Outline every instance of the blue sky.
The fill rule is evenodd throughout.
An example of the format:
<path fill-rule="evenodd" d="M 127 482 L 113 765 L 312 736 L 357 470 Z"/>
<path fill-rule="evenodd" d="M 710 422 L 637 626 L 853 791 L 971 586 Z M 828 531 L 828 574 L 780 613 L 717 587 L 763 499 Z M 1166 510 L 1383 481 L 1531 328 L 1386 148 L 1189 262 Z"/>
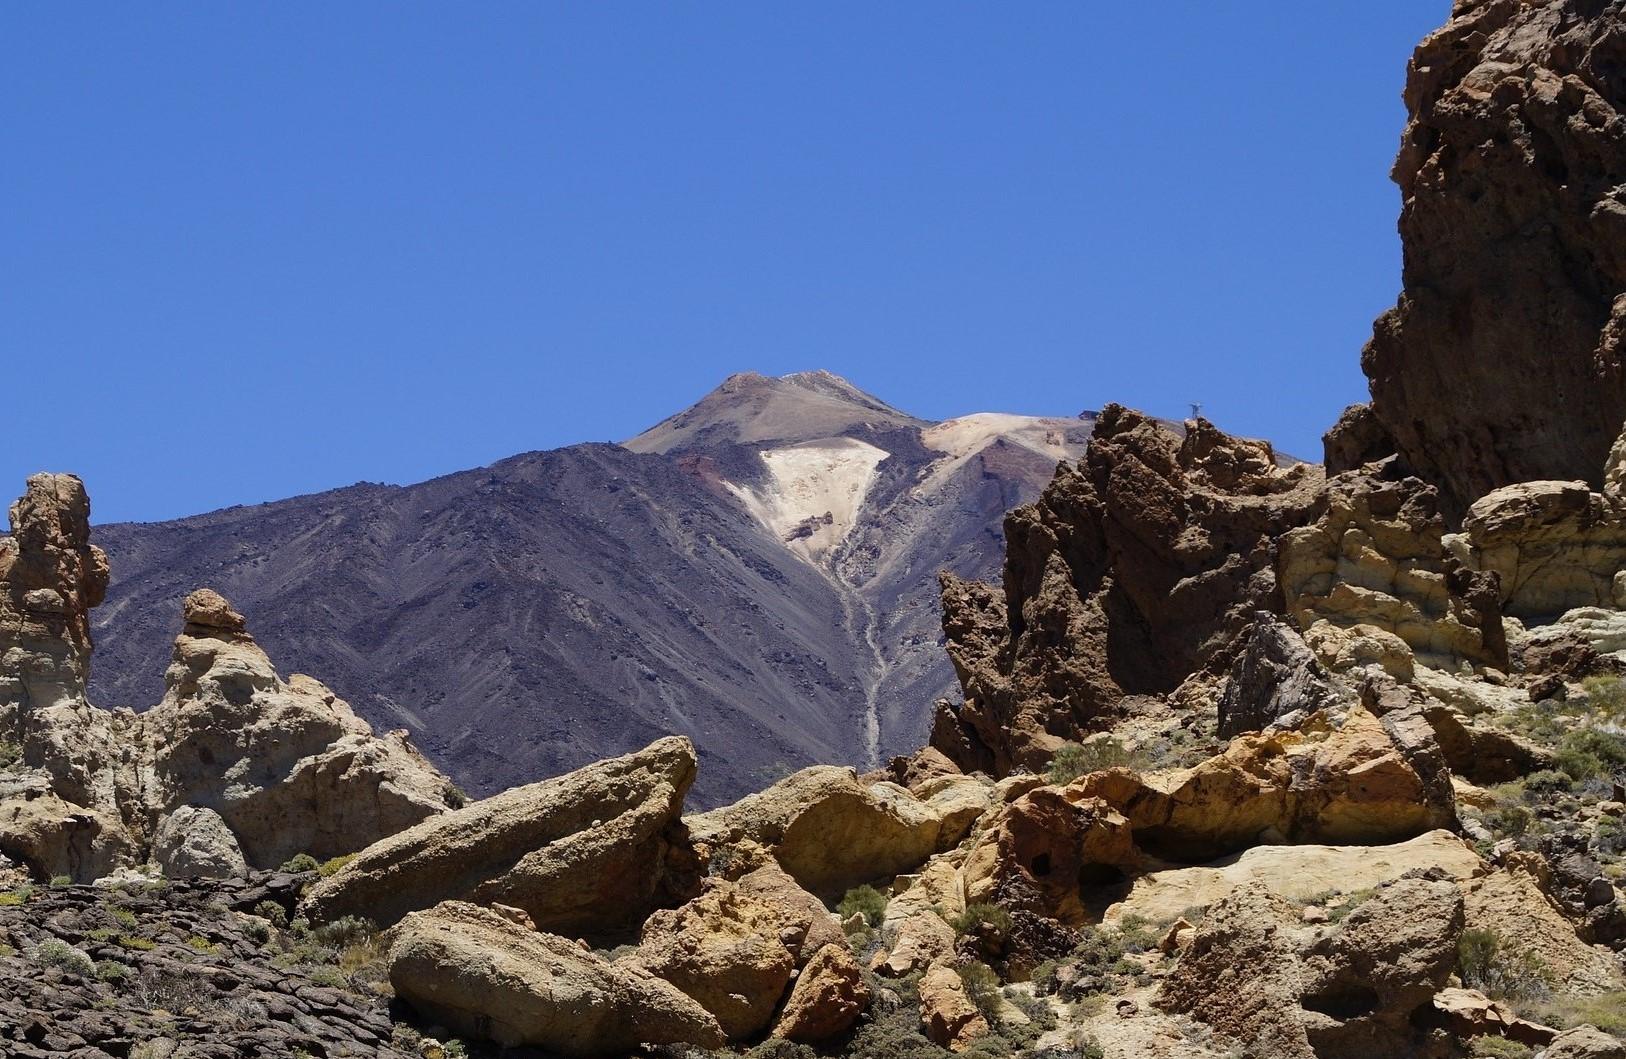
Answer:
<path fill-rule="evenodd" d="M 1069 3 L 314 3 L 118 5 L 12 4 L 0 16 L 0 346 L 8 440 L 0 448 L 0 496 L 14 496 L 32 470 L 74 470 L 89 482 L 98 521 L 164 518 L 364 481 L 410 482 L 531 449 L 626 437 L 696 399 L 730 372 L 829 368 L 908 411 L 935 419 L 984 409 L 1066 415 L 1113 400 L 1176 416 L 1197 400 L 1217 423 L 1311 457 L 1342 406 L 1365 397 L 1358 351 L 1399 287 L 1398 194 L 1386 177 L 1405 117 L 1399 97 L 1410 49 L 1448 14 L 1449 0 L 1100 4 Z"/>

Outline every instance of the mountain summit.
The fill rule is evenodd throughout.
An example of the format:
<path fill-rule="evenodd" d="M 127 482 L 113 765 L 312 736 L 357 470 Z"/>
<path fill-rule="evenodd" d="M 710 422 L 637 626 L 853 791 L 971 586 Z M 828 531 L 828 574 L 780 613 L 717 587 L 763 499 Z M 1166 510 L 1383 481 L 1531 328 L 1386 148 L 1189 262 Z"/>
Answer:
<path fill-rule="evenodd" d="M 924 741 L 933 701 L 955 683 L 941 644 L 936 578 L 941 569 L 980 579 L 999 572 L 1004 512 L 1039 495 L 1059 460 L 1081 456 L 1091 422 L 987 413 L 936 423 L 910 416 L 828 372 L 733 375 L 695 404 L 621 445 L 587 444 L 519 456 L 411 486 L 365 485 L 162 523 L 103 526 L 95 532 L 113 564 L 108 603 L 97 612 L 93 700 L 141 708 L 158 700 L 163 658 L 186 592 L 208 584 L 238 603 L 268 650 L 298 671 L 319 674 L 378 729 L 403 728 L 447 772 L 476 794 L 547 776 L 674 732 L 692 737 L 707 760 L 697 797 L 710 802 L 760 785 L 761 778 L 815 761 L 867 766 Z"/>

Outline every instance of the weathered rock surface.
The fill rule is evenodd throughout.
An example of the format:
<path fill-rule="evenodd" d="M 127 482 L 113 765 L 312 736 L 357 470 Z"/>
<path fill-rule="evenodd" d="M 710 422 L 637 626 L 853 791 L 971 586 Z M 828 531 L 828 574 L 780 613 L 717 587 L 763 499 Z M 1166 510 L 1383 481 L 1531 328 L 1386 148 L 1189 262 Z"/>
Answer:
<path fill-rule="evenodd" d="M 160 823 L 154 839 L 153 858 L 168 878 L 200 877 L 233 877 L 247 874 L 248 867 L 236 838 L 223 818 L 212 809 L 182 806 L 169 813 Z"/>
<path fill-rule="evenodd" d="M 1257 883 L 1245 885 L 1213 907 L 1198 925 L 1191 943 L 1161 988 L 1156 1003 L 1165 1010 L 1189 1015 L 1245 1043 L 1250 1053 L 1269 1059 L 1319 1059 L 1410 1053 L 1418 1043 L 1412 1017 L 1444 985 L 1455 964 L 1457 939 L 1463 928 L 1462 896 L 1454 882 L 1411 877 L 1395 882 L 1358 907 L 1337 926 L 1303 927 L 1298 911 Z"/>
<path fill-rule="evenodd" d="M 1619 608 L 1626 604 L 1626 581 L 1617 577 L 1626 564 L 1626 512 L 1617 500 L 1592 491 L 1583 482 L 1534 481 L 1505 486 L 1477 499 L 1467 511 L 1462 532 L 1471 562 L 1478 568 L 1498 575 L 1499 601 L 1503 613 L 1528 623 L 1551 622 L 1572 609 L 1587 607 Z"/>
<path fill-rule="evenodd" d="M 956 1052 L 963 1051 L 980 1038 L 988 1036 L 990 1029 L 987 1020 L 970 1000 L 958 972 L 948 962 L 936 962 L 926 970 L 919 984 L 922 1023 L 928 1040 Z"/>
<path fill-rule="evenodd" d="M 611 932 L 637 925 L 654 906 L 681 898 L 693 884 L 686 859 L 687 841 L 679 820 L 684 795 L 694 780 L 698 761 L 688 739 L 669 736 L 634 754 L 603 761 L 561 777 L 517 788 L 430 819 L 372 845 L 308 892 L 305 908 L 315 921 L 356 914 L 386 925 L 447 900 L 506 904 L 526 911 L 539 930 L 569 934 Z"/>
<path fill-rule="evenodd" d="M 1083 886 L 1121 880 L 1142 862 L 1128 820 L 1103 799 L 1084 795 L 1080 787 L 1042 787 L 1027 793 L 999 811 L 981 832 L 962 869 L 966 903 L 996 903 L 1008 908 L 1023 909 L 1073 924 L 1084 922 Z"/>
<path fill-rule="evenodd" d="M 797 966 L 805 936 L 798 917 L 743 891 L 735 883 L 711 882 L 703 894 L 677 909 L 655 911 L 644 924 L 637 953 L 628 961 L 675 985 L 712 1014 L 729 1040 L 753 1036 L 768 1026 Z"/>
<path fill-rule="evenodd" d="M 1626 379 L 1621 348 L 1626 322 L 1626 123 L 1620 113 L 1626 89 L 1617 71 L 1626 54 L 1618 2 L 1540 1 L 1458 3 L 1447 25 L 1424 40 L 1413 58 L 1404 97 L 1411 116 L 1393 172 L 1402 194 L 1403 292 L 1397 306 L 1379 319 L 1362 358 L 1376 415 L 1413 471 L 1440 487 L 1446 513 L 1458 516 L 1492 488 L 1532 480 L 1579 480 L 1600 486 L 1606 458 L 1626 416 Z"/>
<path fill-rule="evenodd" d="M 1277 896 L 1290 901 L 1305 901 L 1328 892 L 1350 894 L 1379 887 L 1412 871 L 1438 869 L 1464 884 L 1484 870 L 1483 862 L 1467 843 L 1447 830 L 1436 830 L 1400 843 L 1372 846 L 1262 845 L 1209 865 L 1156 870 L 1135 876 L 1125 897 L 1108 908 L 1104 918 L 1113 922 L 1133 915 L 1152 922 L 1167 922 L 1190 909 L 1211 906 L 1245 884 L 1258 883 Z"/>
<path fill-rule="evenodd" d="M 629 964 L 613 963 L 560 937 L 525 929 L 492 910 L 453 900 L 409 915 L 392 930 L 388 957 L 390 982 L 396 994 L 425 1015 L 463 1034 L 509 1046 L 534 1045 L 567 1055 L 594 1056 L 629 1052 L 644 1043 L 682 1043 L 715 1048 L 724 1042 L 714 1017 L 672 985 Z"/>
<path fill-rule="evenodd" d="M 1418 715 L 1377 718 L 1357 708 L 1339 728 L 1322 722 L 1297 731 L 1244 735 L 1232 741 L 1223 752 L 1192 768 L 1170 773 L 1138 773 L 1122 768 L 1093 773 L 1075 782 L 1069 796 L 1099 798 L 1127 818 L 1140 849 L 1174 861 L 1200 862 L 1265 842 L 1389 843 L 1455 824 L 1454 795 L 1432 734 Z"/>
<path fill-rule="evenodd" d="M 862 976 L 861 970 L 845 944 L 833 943 L 819 948 L 800 973 L 774 1028 L 773 1035 L 795 1041 L 814 1043 L 827 1040 L 850 1030 L 871 1002 L 871 991 Z"/>
<path fill-rule="evenodd" d="M 1285 622 L 1266 612 L 1260 612 L 1243 636 L 1240 648 L 1218 702 L 1218 732 L 1223 738 L 1265 729 L 1284 717 L 1307 715 L 1352 701 L 1353 695 L 1326 671 L 1300 635 Z"/>
<path fill-rule="evenodd" d="M 205 806 L 217 812 L 233 832 L 250 864 L 269 868 L 303 851 L 322 859 L 352 852 L 449 808 L 456 797 L 451 783 L 410 746 L 403 730 L 378 737 L 347 705 L 317 681 L 297 674 L 284 683 L 226 599 L 204 588 L 189 595 L 184 605 L 185 629 L 177 638 L 163 702 L 141 717 L 144 739 L 152 748 L 153 796 L 162 807 Z"/>
<path fill-rule="evenodd" d="M 1560 1033 L 1542 1053 L 1543 1059 L 1626 1059 L 1626 1041 L 1605 1033 L 1590 1025 L 1585 1025 Z"/>
<path fill-rule="evenodd" d="M 258 872 L 253 878 L 174 880 L 159 886 L 138 878 L 133 884 L 36 888 L 21 904 L 0 903 L 0 1055 L 24 1059 L 66 1054 L 89 1059 L 126 1055 L 197 1059 L 232 1056 L 296 1059 L 318 1055 L 349 1059 L 410 1059 L 418 1051 L 395 1045 L 395 1027 L 387 1005 L 363 973 L 340 975 L 334 951 L 310 947 L 297 954 L 263 932 L 264 921 L 242 914 L 266 901 L 286 908 L 297 894 L 298 877 Z"/>
<path fill-rule="evenodd" d="M 1305 463 L 1283 469 L 1268 444 L 1227 437 L 1202 419 L 1188 424 L 1183 439 L 1143 416 L 1111 404 L 1101 414 L 1085 457 L 1077 467 L 1063 464 L 1039 501 L 1008 515 L 1003 597 L 948 575 L 943 580 L 944 630 L 966 702 L 956 712 L 936 720 L 932 744 L 964 768 L 990 767 L 1001 775 L 1019 765 L 1040 768 L 1060 744 L 1117 710 L 1124 694 L 1165 693 L 1222 653 L 1259 610 L 1280 611 L 1275 540 L 1289 528 L 1306 523 L 1320 502 L 1321 470 Z"/>
<path fill-rule="evenodd" d="M 851 768 L 817 766 L 801 771 L 735 804 L 685 819 L 694 840 L 718 848 L 749 841 L 770 850 L 781 866 L 803 887 L 825 898 L 835 897 L 855 885 L 894 875 L 916 868 L 940 848 L 959 841 L 969 823 L 961 810 L 966 788 L 959 784 L 947 787 L 939 800 L 923 800 L 891 782 L 862 783 Z"/>

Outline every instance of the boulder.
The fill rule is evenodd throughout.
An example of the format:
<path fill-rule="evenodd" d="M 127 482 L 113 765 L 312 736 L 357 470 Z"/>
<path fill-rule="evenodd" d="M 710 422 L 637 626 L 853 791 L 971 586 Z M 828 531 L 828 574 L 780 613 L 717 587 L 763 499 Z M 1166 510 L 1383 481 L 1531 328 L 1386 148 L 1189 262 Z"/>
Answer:
<path fill-rule="evenodd" d="M 1221 753 L 1192 768 L 1168 773 L 1139 773 L 1120 768 L 1090 774 L 1073 783 L 1069 798 L 1099 798 L 1127 819 L 1141 851 L 1170 860 L 1199 863 L 1264 842 L 1385 843 L 1456 825 L 1454 794 L 1431 732 L 1416 713 L 1378 718 L 1358 707 L 1337 728 L 1319 714 L 1298 730 L 1245 735 L 1232 740 Z"/>
<path fill-rule="evenodd" d="M 1542 1053 L 1542 1059 L 1626 1059 L 1626 1042 L 1587 1024 L 1559 1033 Z"/>
<path fill-rule="evenodd" d="M 773 1035 L 800 1042 L 815 1043 L 836 1037 L 850 1030 L 870 1004 L 871 994 L 859 967 L 844 942 L 821 946 L 802 970 L 774 1027 Z"/>
<path fill-rule="evenodd" d="M 1495 870 L 1476 880 L 1467 890 L 1465 907 L 1468 928 L 1492 931 L 1507 944 L 1516 944 L 1518 952 L 1540 962 L 1545 974 L 1566 991 L 1590 996 L 1626 987 L 1619 961 L 1608 950 L 1585 943 L 1559 904 L 1547 892 L 1553 883 L 1545 862 L 1536 855 L 1516 854 Z"/>
<path fill-rule="evenodd" d="M 1444 511 L 1453 519 L 1495 487 L 1537 480 L 1582 480 L 1596 489 L 1626 413 L 1626 375 L 1622 362 L 1626 325 L 1626 209 L 1617 190 L 1626 178 L 1626 123 L 1621 117 L 1624 89 L 1616 71 L 1626 54 L 1614 5 L 1542 0 L 1529 3 L 1457 3 L 1447 24 L 1421 43 L 1410 65 L 1404 97 L 1410 117 L 1393 171 L 1402 199 L 1403 291 L 1396 306 L 1380 317 L 1362 357 L 1375 415 L 1412 471 L 1440 488 Z"/>
<path fill-rule="evenodd" d="M 1626 583 L 1617 583 L 1616 574 L 1626 566 L 1626 513 L 1616 499 L 1591 491 L 1584 481 L 1529 481 L 1498 488 L 1472 503 L 1463 521 L 1462 534 L 1471 564 L 1497 576 L 1502 612 L 1527 624 L 1549 623 L 1578 608 L 1619 608 L 1626 604 Z"/>
<path fill-rule="evenodd" d="M 1155 998 L 1164 1011 L 1188 1015 L 1243 1043 L 1250 1054 L 1269 1059 L 1334 1059 L 1411 1053 L 1416 1030 L 1412 1018 L 1444 986 L 1456 963 L 1456 942 L 1463 928 L 1462 897 L 1455 883 L 1411 876 L 1391 884 L 1357 907 L 1338 925 L 1304 926 L 1297 910 L 1258 883 L 1245 884 L 1209 910 Z"/>
<path fill-rule="evenodd" d="M 1075 925 L 1084 922 L 1083 887 L 1123 880 L 1143 860 L 1134 845 L 1129 822 L 1104 799 L 1087 796 L 1077 787 L 1040 787 L 1002 808 L 980 834 L 962 870 L 966 903 L 996 903 L 1013 909 L 1020 908 Z"/>
<path fill-rule="evenodd" d="M 962 1051 L 990 1033 L 990 1027 L 986 1019 L 971 1001 L 958 972 L 947 961 L 937 961 L 924 972 L 919 984 L 921 1016 L 925 1036 L 936 1044 L 956 1052 Z"/>
<path fill-rule="evenodd" d="M 720 1047 L 725 1040 L 715 1018 L 677 988 L 625 961 L 614 963 L 565 939 L 523 928 L 494 911 L 462 902 L 448 902 L 409 914 L 388 934 L 389 979 L 396 995 L 430 1019 L 469 1037 L 490 1040 L 504 1047 L 535 1046 L 572 1057 L 624 1054 L 646 1044 L 682 1043 L 704 1048 Z"/>
<path fill-rule="evenodd" d="M 1483 862 L 1468 844 L 1448 830 L 1435 830 L 1403 842 L 1377 846 L 1261 845 L 1208 865 L 1161 869 L 1134 876 L 1127 893 L 1104 912 L 1107 922 L 1134 916 L 1153 922 L 1166 922 L 1193 908 L 1210 907 L 1241 886 L 1256 882 L 1278 897 L 1299 903 L 1327 893 L 1351 894 L 1380 887 L 1410 872 L 1437 868 L 1462 884 L 1483 872 Z"/>
<path fill-rule="evenodd" d="M 712 1014 L 730 1041 L 755 1035 L 768 1026 L 794 972 L 805 936 L 800 917 L 746 893 L 737 884 L 713 879 L 701 895 L 678 909 L 655 911 L 644 924 L 637 952 L 627 961 L 673 984 Z"/>
<path fill-rule="evenodd" d="M 1447 987 L 1434 996 L 1432 1006 L 1446 1026 L 1461 1040 L 1487 1035 L 1503 1037 L 1536 1047 L 1550 1043 L 1559 1032 L 1552 1028 L 1520 1018 L 1515 1011 L 1475 990 Z"/>
<path fill-rule="evenodd" d="M 687 840 L 679 821 L 682 801 L 698 770 L 693 745 L 684 737 L 667 737 L 634 754 L 601 761 L 561 777 L 516 788 L 426 821 L 367 847 L 339 871 L 317 883 L 306 895 L 305 912 L 317 922 L 355 914 L 387 926 L 411 912 L 449 900 L 504 903 L 524 910 L 540 930 L 572 934 L 618 930 L 640 921 L 652 907 L 682 897 L 693 882 L 684 875 Z"/>
<path fill-rule="evenodd" d="M 732 805 L 685 819 L 694 840 L 718 848 L 751 841 L 769 850 L 799 885 L 827 899 L 836 898 L 853 886 L 913 870 L 944 845 L 958 842 L 969 822 L 963 816 L 964 783 L 977 783 L 967 776 L 951 779 L 956 785 L 937 801 L 923 800 L 891 782 L 862 783 L 851 768 L 814 765 Z"/>
<path fill-rule="evenodd" d="M 780 910 L 790 919 L 803 939 L 801 945 L 805 952 L 814 952 L 826 945 L 845 944 L 845 933 L 837 917 L 829 911 L 820 899 L 804 889 L 775 862 L 771 861 L 740 876 L 738 886 L 742 892 Z"/>
<path fill-rule="evenodd" d="M 248 872 L 248 866 L 235 836 L 220 814 L 211 809 L 183 805 L 165 816 L 158 827 L 153 846 L 154 858 L 165 875 L 174 878 L 197 877 L 223 878 L 245 876 Z"/>

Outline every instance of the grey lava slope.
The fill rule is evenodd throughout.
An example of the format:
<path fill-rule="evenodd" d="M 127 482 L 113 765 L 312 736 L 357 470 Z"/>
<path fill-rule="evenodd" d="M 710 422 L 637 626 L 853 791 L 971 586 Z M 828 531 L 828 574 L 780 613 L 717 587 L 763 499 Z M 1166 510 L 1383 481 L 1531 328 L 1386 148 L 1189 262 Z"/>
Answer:
<path fill-rule="evenodd" d="M 706 760 L 697 800 L 712 802 L 760 786 L 764 778 L 812 762 L 865 763 L 918 746 L 925 738 L 932 700 L 954 685 L 939 632 L 936 575 L 943 567 L 972 578 L 993 576 L 1002 552 L 1001 521 L 1008 508 L 1037 497 L 1059 459 L 1079 456 L 1091 422 L 984 414 L 936 424 L 901 413 L 827 372 L 778 377 L 735 375 L 697 404 L 623 445 L 590 444 L 532 453 L 411 486 L 364 485 L 161 523 L 98 526 L 113 572 L 107 603 L 96 613 L 92 701 L 143 708 L 155 702 L 182 597 L 196 586 L 215 587 L 238 605 L 280 666 L 320 676 L 377 728 L 407 727 L 416 743 L 474 794 L 489 792 L 632 749 L 668 732 L 691 736 Z"/>

